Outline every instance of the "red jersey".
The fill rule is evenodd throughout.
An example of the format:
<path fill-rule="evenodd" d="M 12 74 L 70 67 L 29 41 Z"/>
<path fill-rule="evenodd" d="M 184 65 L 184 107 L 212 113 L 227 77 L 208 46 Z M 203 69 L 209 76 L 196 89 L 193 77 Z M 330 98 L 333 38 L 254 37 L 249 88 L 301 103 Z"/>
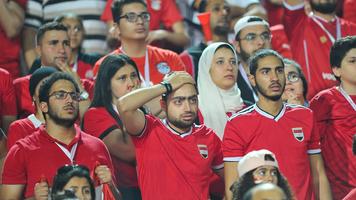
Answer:
<path fill-rule="evenodd" d="M 182 61 L 177 54 L 172 51 L 163 49 L 157 47 L 149 46 L 148 44 L 147 48 L 149 73 L 149 77 L 146 77 L 145 70 L 146 61 L 145 57 L 130 57 L 137 65 L 138 69 L 145 81 L 149 81 L 154 84 L 160 83 L 165 75 L 172 71 L 185 71 L 185 67 Z M 98 72 L 99 66 L 106 56 L 104 56 L 96 63 L 93 70 L 95 76 Z M 118 54 L 123 53 L 120 48 L 110 54 Z"/>
<path fill-rule="evenodd" d="M 272 36 L 271 43 L 272 49 L 276 51 L 280 54 L 285 58 L 293 59 L 291 58 L 293 58 L 291 49 L 288 38 L 286 35 L 284 28 L 285 27 L 281 24 L 280 24 L 270 27 L 270 29 Z"/>
<path fill-rule="evenodd" d="M 343 18 L 346 20 L 348 20 L 352 22 L 356 23 L 356 11 L 355 13 L 356 7 L 356 1 L 354 0 L 343 0 Z"/>
<path fill-rule="evenodd" d="M 18 184 L 25 185 L 25 197 L 28 198 L 34 196 L 34 188 L 35 184 L 45 177 L 50 186 L 58 168 L 66 164 L 71 164 L 72 162 L 60 147 L 61 146 L 70 152 L 73 147 L 77 146 L 73 154 L 73 163 L 87 166 L 93 175 L 98 162 L 103 165 L 107 165 L 113 172 L 113 167 L 109 153 L 102 141 L 83 132 L 76 125 L 76 135 L 72 142 L 68 145 L 64 144 L 48 135 L 43 125 L 39 130 L 27 137 L 19 141 L 11 148 L 6 157 L 2 177 L 2 184 Z"/>
<path fill-rule="evenodd" d="M 121 129 L 119 124 L 110 114 L 104 107 L 100 107 L 96 108 L 92 107 L 86 112 L 83 119 L 83 123 L 82 127 L 85 132 L 101 139 L 105 138 L 110 132 L 116 129 Z M 138 187 L 137 176 L 135 166 L 134 164 L 123 161 L 112 155 L 112 159 L 115 171 L 115 176 L 118 182 L 117 185 L 120 187 Z"/>
<path fill-rule="evenodd" d="M 0 42 L 1 46 L 0 63 L 0 68 L 4 68 L 5 69 L 11 74 L 14 79 L 20 76 L 20 51 L 21 47 L 20 40 L 20 34 L 18 35 L 14 38 L 8 38 L 3 28 L 3 27 L 0 26 Z M 26 8 L 27 0 L 15 0 L 12 2 L 16 2 L 25 12 Z M 5 3 L 8 1 L 4 2 Z"/>
<path fill-rule="evenodd" d="M 17 115 L 16 100 L 15 90 L 13 84 L 12 78 L 10 74 L 10 73 L 5 70 L 0 68 L 0 124 L 1 122 L 1 116 L 8 115 L 15 116 Z"/>
<path fill-rule="evenodd" d="M 318 132 L 314 129 L 314 119 L 312 111 L 302 106 L 287 104 L 283 104 L 283 107 L 279 114 L 275 117 L 263 111 L 255 104 L 239 112 L 231 117 L 226 126 L 223 141 L 224 162 L 238 162 L 245 155 L 249 152 L 254 150 L 267 149 L 275 154 L 279 164 L 279 169 L 286 177 L 296 195 L 297 199 L 306 200 L 312 200 L 313 196 L 312 177 L 310 167 L 309 154 L 320 153 L 319 138 Z"/>
<path fill-rule="evenodd" d="M 311 16 L 307 16 L 304 11 L 302 3 L 302 5 L 285 9 L 284 23 L 285 31 L 289 39 L 294 59 L 300 64 L 308 82 L 308 99 L 310 99 L 317 93 L 322 90 L 334 86 L 338 83 L 333 74 L 330 65 L 329 60 L 330 49 L 333 44 L 332 40 L 349 35 L 356 35 L 356 24 L 337 18 L 332 22 L 327 22 L 320 18 L 313 15 Z"/>
<path fill-rule="evenodd" d="M 27 118 L 17 120 L 12 123 L 9 127 L 7 135 L 8 136 L 7 141 L 7 148 L 9 151 L 11 147 L 19 140 L 33 133 L 40 127 L 42 123 L 36 118 L 34 114 L 30 114 Z"/>
<path fill-rule="evenodd" d="M 221 146 L 221 141 L 212 130 L 203 125 L 199 126 L 194 125 L 189 132 L 181 135 L 173 130 L 165 121 L 152 116 L 146 115 L 146 125 L 142 135 L 136 137 L 132 136 L 136 149 L 137 166 L 139 185 L 141 189 L 142 199 L 150 200 L 157 199 L 208 199 L 209 181 L 214 170 L 223 168 L 223 164 Z"/>
<path fill-rule="evenodd" d="M 352 96 L 347 95 L 343 90 L 338 87 L 333 87 L 317 94 L 310 102 L 310 107 L 314 112 L 320 132 L 322 153 L 324 160 L 326 172 L 331 185 L 331 188 L 335 199 L 340 200 L 349 193 L 352 189 L 356 187 L 356 158 L 353 154 L 352 147 L 353 137 L 356 132 L 356 95 Z"/>

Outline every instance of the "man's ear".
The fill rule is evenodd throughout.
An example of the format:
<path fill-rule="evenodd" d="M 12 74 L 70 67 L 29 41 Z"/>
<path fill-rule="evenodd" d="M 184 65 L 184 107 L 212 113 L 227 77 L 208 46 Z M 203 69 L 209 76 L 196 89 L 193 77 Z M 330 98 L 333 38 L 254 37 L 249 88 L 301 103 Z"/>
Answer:
<path fill-rule="evenodd" d="M 43 113 L 47 113 L 48 111 L 48 104 L 45 102 L 40 102 L 40 108 Z"/>
<path fill-rule="evenodd" d="M 256 85 L 255 75 L 253 75 L 249 74 L 248 77 L 249 80 L 252 86 L 255 87 Z"/>
<path fill-rule="evenodd" d="M 37 54 L 41 57 L 41 53 L 42 53 L 39 45 L 36 45 L 35 50 Z"/>
<path fill-rule="evenodd" d="M 112 31 L 112 35 L 116 37 L 114 38 L 116 38 L 120 39 L 120 35 L 121 31 L 119 27 L 119 24 L 114 22 L 113 21 L 113 25 L 110 31 Z"/>
<path fill-rule="evenodd" d="M 333 66 L 332 65 L 332 69 L 334 76 L 335 76 L 340 78 L 341 74 L 341 71 L 339 67 Z"/>
<path fill-rule="evenodd" d="M 233 43 L 236 51 L 239 55 L 241 53 L 241 49 L 240 42 L 238 41 L 234 41 L 234 43 Z"/>
<path fill-rule="evenodd" d="M 160 100 L 160 105 L 162 110 L 165 111 L 166 111 L 167 105 L 166 101 L 162 100 L 164 99 L 162 97 Z"/>

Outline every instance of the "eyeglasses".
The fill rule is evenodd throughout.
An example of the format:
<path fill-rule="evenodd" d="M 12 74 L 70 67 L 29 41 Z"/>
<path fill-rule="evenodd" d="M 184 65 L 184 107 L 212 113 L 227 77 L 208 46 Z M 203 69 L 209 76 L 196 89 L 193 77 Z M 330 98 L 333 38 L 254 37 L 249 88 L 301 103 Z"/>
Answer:
<path fill-rule="evenodd" d="M 265 32 L 261 33 L 260 35 L 258 35 L 254 33 L 248 33 L 244 38 L 240 38 L 240 40 L 246 40 L 248 42 L 253 42 L 258 38 L 256 37 L 260 37 L 263 41 L 270 41 L 272 36 L 271 37 L 271 33 L 269 32 Z"/>
<path fill-rule="evenodd" d="M 63 100 L 67 98 L 69 94 L 72 99 L 72 100 L 76 101 L 80 101 L 80 93 L 76 92 L 72 92 L 60 91 L 57 91 L 53 92 L 53 93 L 49 95 L 49 97 L 53 96 L 57 99 L 59 100 Z"/>
<path fill-rule="evenodd" d="M 61 174 L 66 174 L 73 170 L 77 169 L 78 170 L 82 170 L 88 173 L 89 173 L 89 169 L 85 166 L 83 165 L 79 165 L 76 164 L 72 165 L 65 165 L 59 168 L 58 167 L 57 174 L 63 175 Z"/>
<path fill-rule="evenodd" d="M 137 14 L 133 12 L 130 12 L 126 14 L 119 17 L 119 19 L 124 18 L 126 18 L 127 21 L 131 23 L 133 23 L 137 22 L 137 21 L 139 17 L 141 18 L 143 22 L 148 22 L 150 19 L 150 14 L 147 12 L 143 12 L 139 14 Z"/>
<path fill-rule="evenodd" d="M 298 73 L 294 72 L 289 72 L 287 76 L 288 81 L 292 82 L 292 83 L 296 82 L 300 79 L 300 75 Z"/>

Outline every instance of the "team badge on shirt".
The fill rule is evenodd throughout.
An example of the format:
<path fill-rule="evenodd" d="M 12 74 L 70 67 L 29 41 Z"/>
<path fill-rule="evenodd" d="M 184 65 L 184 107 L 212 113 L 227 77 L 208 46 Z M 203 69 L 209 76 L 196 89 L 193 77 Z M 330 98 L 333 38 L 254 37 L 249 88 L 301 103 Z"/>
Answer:
<path fill-rule="evenodd" d="M 292 128 L 292 132 L 295 139 L 296 139 L 300 142 L 302 142 L 304 140 L 304 136 L 303 129 L 300 127 L 296 127 L 298 128 Z"/>
<path fill-rule="evenodd" d="M 208 158 L 208 149 L 207 145 L 199 144 L 197 146 L 199 151 L 201 155 L 204 159 Z"/>
<path fill-rule="evenodd" d="M 169 73 L 171 70 L 169 66 L 166 62 L 161 62 L 157 64 L 156 67 L 158 71 L 162 74 L 164 74 L 164 75 Z"/>

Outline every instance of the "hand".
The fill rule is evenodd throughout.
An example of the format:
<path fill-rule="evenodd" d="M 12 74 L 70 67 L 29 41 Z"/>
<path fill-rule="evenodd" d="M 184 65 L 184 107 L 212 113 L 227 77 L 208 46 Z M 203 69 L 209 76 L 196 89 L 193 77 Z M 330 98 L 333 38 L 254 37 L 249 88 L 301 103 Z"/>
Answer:
<path fill-rule="evenodd" d="M 158 30 L 150 31 L 147 37 L 146 38 L 146 43 L 149 44 L 155 41 L 164 40 L 167 36 L 168 31 L 160 29 L 161 30 Z"/>
<path fill-rule="evenodd" d="M 101 184 L 108 183 L 112 181 L 112 177 L 111 170 L 105 165 L 100 165 L 95 168 L 95 173 L 97 177 L 98 177 Z"/>
<path fill-rule="evenodd" d="M 48 199 L 49 191 L 49 187 L 47 182 L 46 181 L 42 181 L 35 184 L 34 192 L 34 195 L 36 200 L 46 200 Z"/>
<path fill-rule="evenodd" d="M 303 105 L 304 103 L 304 99 L 303 94 L 298 94 L 291 90 L 287 90 L 283 92 L 282 99 L 288 103 L 300 105 Z"/>
<path fill-rule="evenodd" d="M 190 74 L 184 71 L 174 71 L 176 72 L 172 72 L 166 75 L 163 80 L 170 83 L 172 86 L 172 90 L 175 90 L 181 87 L 182 85 L 187 84 L 191 84 L 195 85 L 195 81 L 194 80 Z"/>

